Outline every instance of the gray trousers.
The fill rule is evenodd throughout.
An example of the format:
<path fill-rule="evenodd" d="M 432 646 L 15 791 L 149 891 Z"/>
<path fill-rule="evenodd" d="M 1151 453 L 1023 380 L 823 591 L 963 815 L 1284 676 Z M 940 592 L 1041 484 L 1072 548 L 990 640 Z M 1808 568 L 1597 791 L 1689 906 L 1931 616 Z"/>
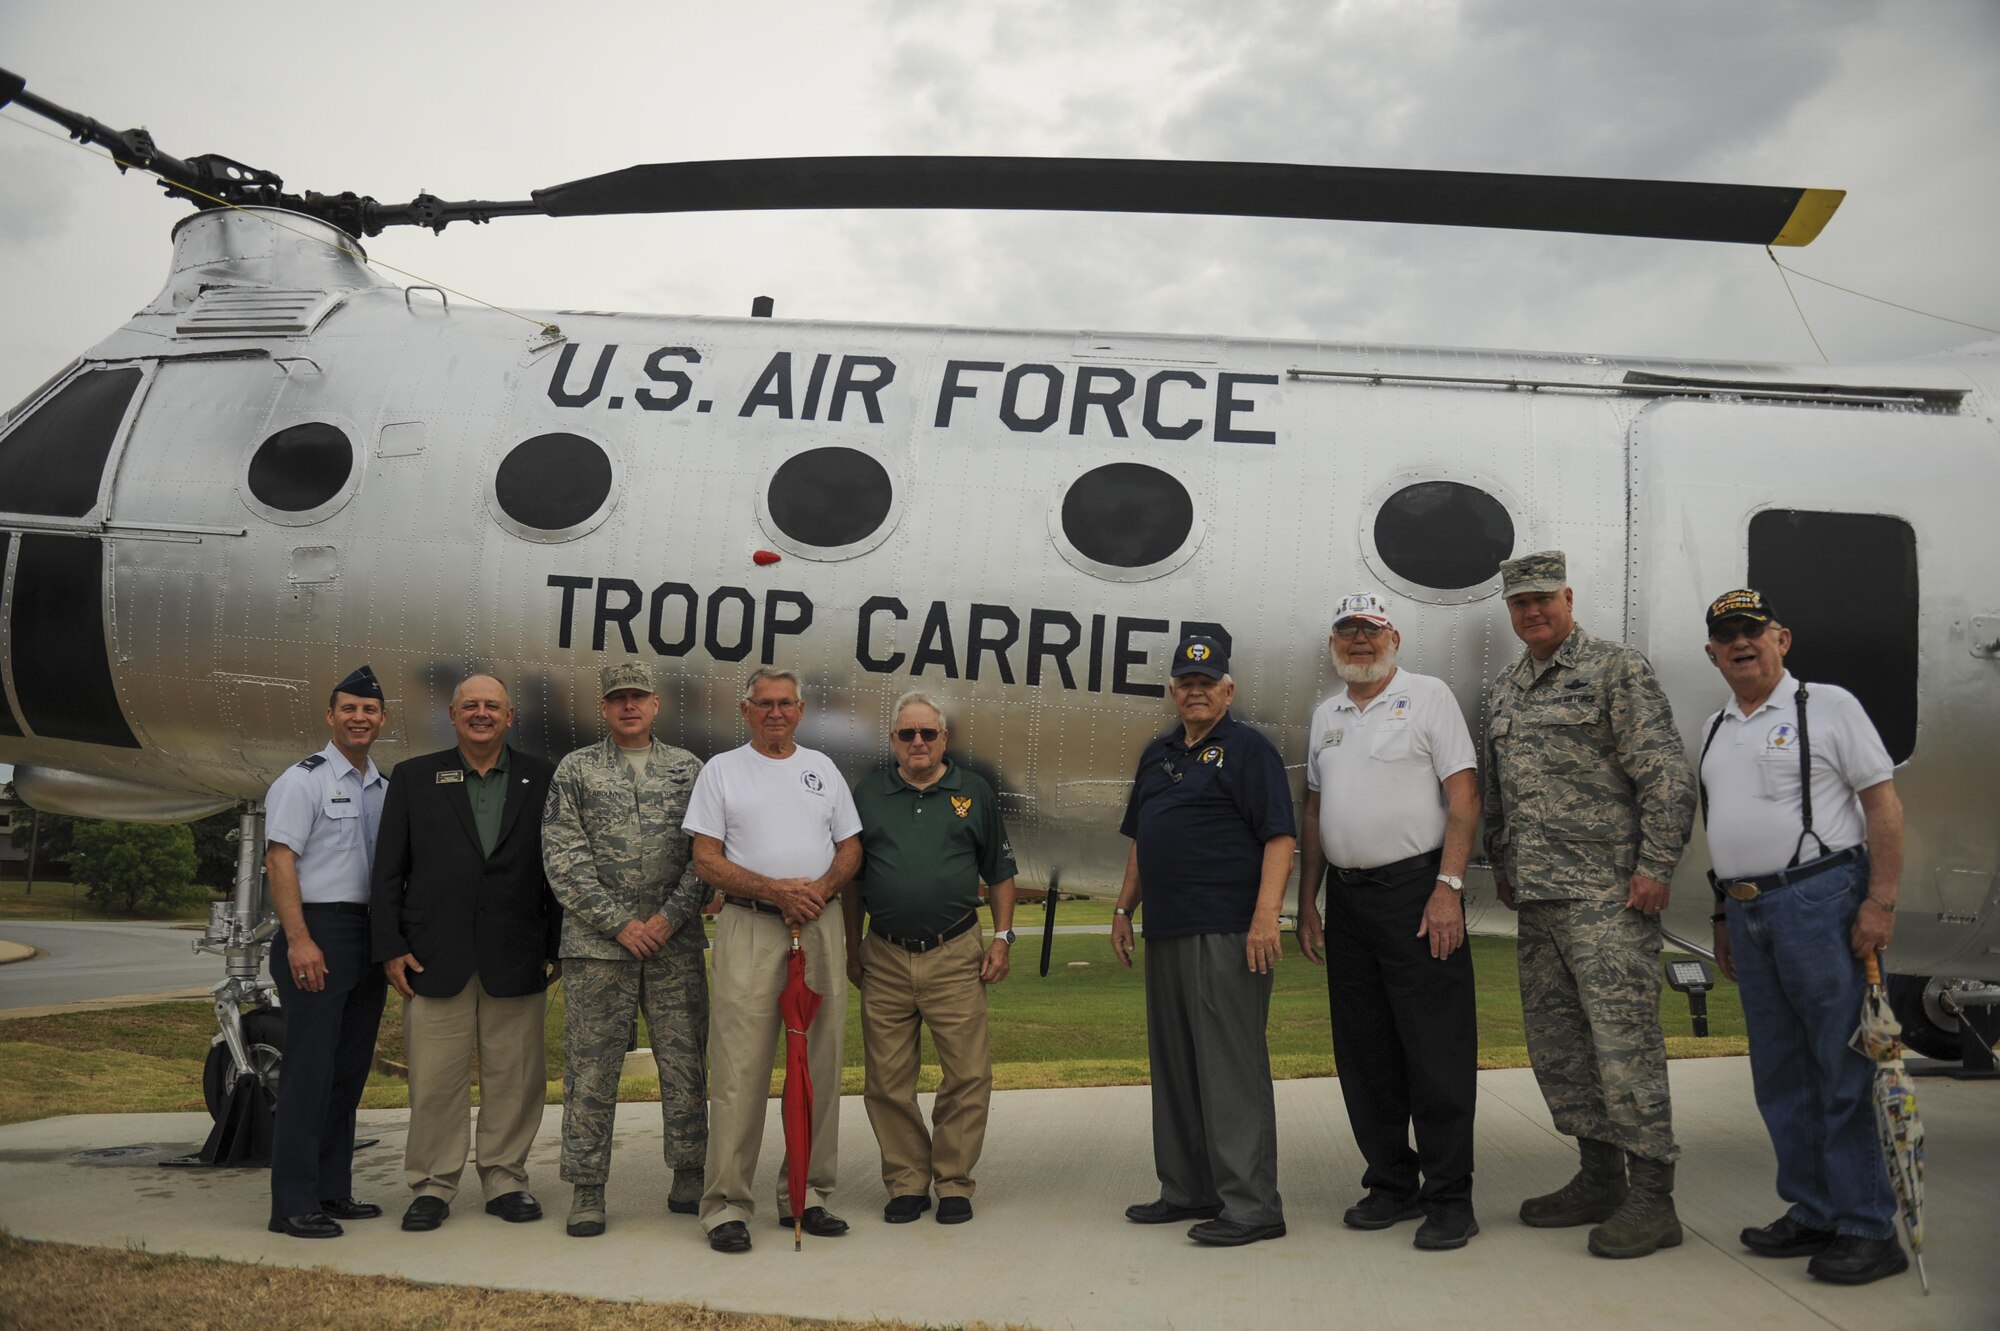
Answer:
<path fill-rule="evenodd" d="M 1277 1185 L 1275 1106 L 1266 1032 L 1273 976 L 1251 972 L 1246 957 L 1245 933 L 1204 935 L 1145 941 L 1144 960 L 1155 1163 L 1163 1200 L 1185 1207 L 1223 1205 L 1223 1218 L 1258 1227 L 1284 1220 Z"/>

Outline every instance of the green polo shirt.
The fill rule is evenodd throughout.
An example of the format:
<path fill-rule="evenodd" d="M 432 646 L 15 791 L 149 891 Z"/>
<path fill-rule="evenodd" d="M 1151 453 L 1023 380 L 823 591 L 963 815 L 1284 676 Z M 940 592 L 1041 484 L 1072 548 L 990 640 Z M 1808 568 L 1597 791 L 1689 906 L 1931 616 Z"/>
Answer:
<path fill-rule="evenodd" d="M 901 938 L 937 936 L 980 906 L 979 881 L 994 884 L 1014 877 L 1017 871 L 995 794 L 985 780 L 948 762 L 943 776 L 922 791 L 907 784 L 894 767 L 863 778 L 853 794 L 862 825 L 863 866 L 856 880 L 874 927 Z"/>
<path fill-rule="evenodd" d="M 499 839 L 508 786 L 508 748 L 503 744 L 493 768 L 483 776 L 467 765 L 465 769 L 465 786 L 483 851 L 488 857 L 492 854 Z"/>

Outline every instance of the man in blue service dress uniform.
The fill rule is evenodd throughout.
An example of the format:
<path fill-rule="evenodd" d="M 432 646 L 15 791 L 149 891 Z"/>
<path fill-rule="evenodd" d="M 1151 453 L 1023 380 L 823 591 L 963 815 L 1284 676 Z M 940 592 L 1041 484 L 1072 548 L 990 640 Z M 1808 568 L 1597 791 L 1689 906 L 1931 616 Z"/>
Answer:
<path fill-rule="evenodd" d="M 270 964 L 284 1019 L 285 1055 L 274 1122 L 269 1230 L 301 1238 L 333 1238 L 344 1232 L 338 1221 L 379 1217 L 381 1207 L 353 1199 L 351 1165 L 355 1136 L 355 1113 L 372 1061 L 387 985 L 380 967 L 370 963 L 370 868 L 387 783 L 368 754 L 386 719 L 383 690 L 365 664 L 334 686 L 325 716 L 332 738 L 323 749 L 282 773 L 267 793 L 266 866 L 272 905 L 282 930 L 272 945 Z"/>
<path fill-rule="evenodd" d="M 1778 1158 L 1778 1194 L 1792 1205 L 1777 1221 L 1741 1232 L 1743 1246 L 1765 1258 L 1809 1257 L 1808 1274 L 1831 1284 L 1863 1284 L 1907 1270 L 1908 1260 L 1894 1235 L 1896 1204 L 1877 1143 L 1872 1108 L 1873 1062 L 1847 1045 L 1867 988 L 1862 958 L 1887 948 L 1893 932 L 1902 856 L 1903 811 L 1892 780 L 1893 762 L 1858 699 L 1837 685 L 1799 683 L 1783 664 L 1793 639 L 1759 591 L 1741 588 L 1718 597 L 1707 610 L 1708 654 L 1734 695 L 1705 725 L 1699 773 L 1718 898 L 1713 947 L 1722 971 L 1740 984 L 1756 1098 Z"/>
<path fill-rule="evenodd" d="M 1127 1220 L 1147 1225 L 1197 1219 L 1188 1237 L 1210 1246 L 1237 1246 L 1286 1234 L 1276 1175 L 1275 1109 L 1266 1035 L 1273 969 L 1280 955 L 1278 916 L 1292 867 L 1296 831 L 1284 762 L 1267 738 L 1228 715 L 1234 689 L 1224 648 L 1214 639 L 1192 635 L 1175 648 L 1169 692 L 1182 724 L 1151 742 L 1141 756 L 1121 830 L 1134 842 L 1114 911 L 1112 947 L 1122 962 L 1131 965 L 1133 912 L 1145 901 L 1145 979 L 1158 1199 L 1126 1208 Z"/>

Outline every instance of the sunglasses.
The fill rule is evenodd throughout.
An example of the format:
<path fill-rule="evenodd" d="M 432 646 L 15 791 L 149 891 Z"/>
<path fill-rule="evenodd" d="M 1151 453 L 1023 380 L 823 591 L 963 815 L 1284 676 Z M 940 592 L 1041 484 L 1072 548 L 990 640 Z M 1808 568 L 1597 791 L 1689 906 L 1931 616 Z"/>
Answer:
<path fill-rule="evenodd" d="M 1350 642 L 1362 637 L 1373 640 L 1389 631 L 1386 627 L 1364 621 L 1347 623 L 1337 626 L 1333 631 L 1336 638 Z"/>
<path fill-rule="evenodd" d="M 1747 640 L 1754 641 L 1763 637 L 1769 625 L 1763 622 L 1745 621 L 1734 623 L 1726 621 L 1710 629 L 1709 636 L 1711 642 L 1719 646 L 1725 646 L 1733 643 L 1740 637 Z"/>
<path fill-rule="evenodd" d="M 920 738 L 927 743 L 933 742 L 943 733 L 940 729 L 925 727 L 906 727 L 892 731 L 893 737 L 906 744 Z"/>

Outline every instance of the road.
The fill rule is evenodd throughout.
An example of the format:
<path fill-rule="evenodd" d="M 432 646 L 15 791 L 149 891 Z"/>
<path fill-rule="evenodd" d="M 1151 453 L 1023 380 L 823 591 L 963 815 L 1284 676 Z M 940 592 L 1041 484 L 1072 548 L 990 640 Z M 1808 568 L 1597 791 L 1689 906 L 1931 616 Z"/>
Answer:
<path fill-rule="evenodd" d="M 191 951 L 199 933 L 162 923 L 60 922 L 0 921 L 0 936 L 44 950 L 48 955 L 0 967 L 0 1018 L 14 1010 L 123 996 L 206 989 L 223 975 L 222 960 Z"/>

